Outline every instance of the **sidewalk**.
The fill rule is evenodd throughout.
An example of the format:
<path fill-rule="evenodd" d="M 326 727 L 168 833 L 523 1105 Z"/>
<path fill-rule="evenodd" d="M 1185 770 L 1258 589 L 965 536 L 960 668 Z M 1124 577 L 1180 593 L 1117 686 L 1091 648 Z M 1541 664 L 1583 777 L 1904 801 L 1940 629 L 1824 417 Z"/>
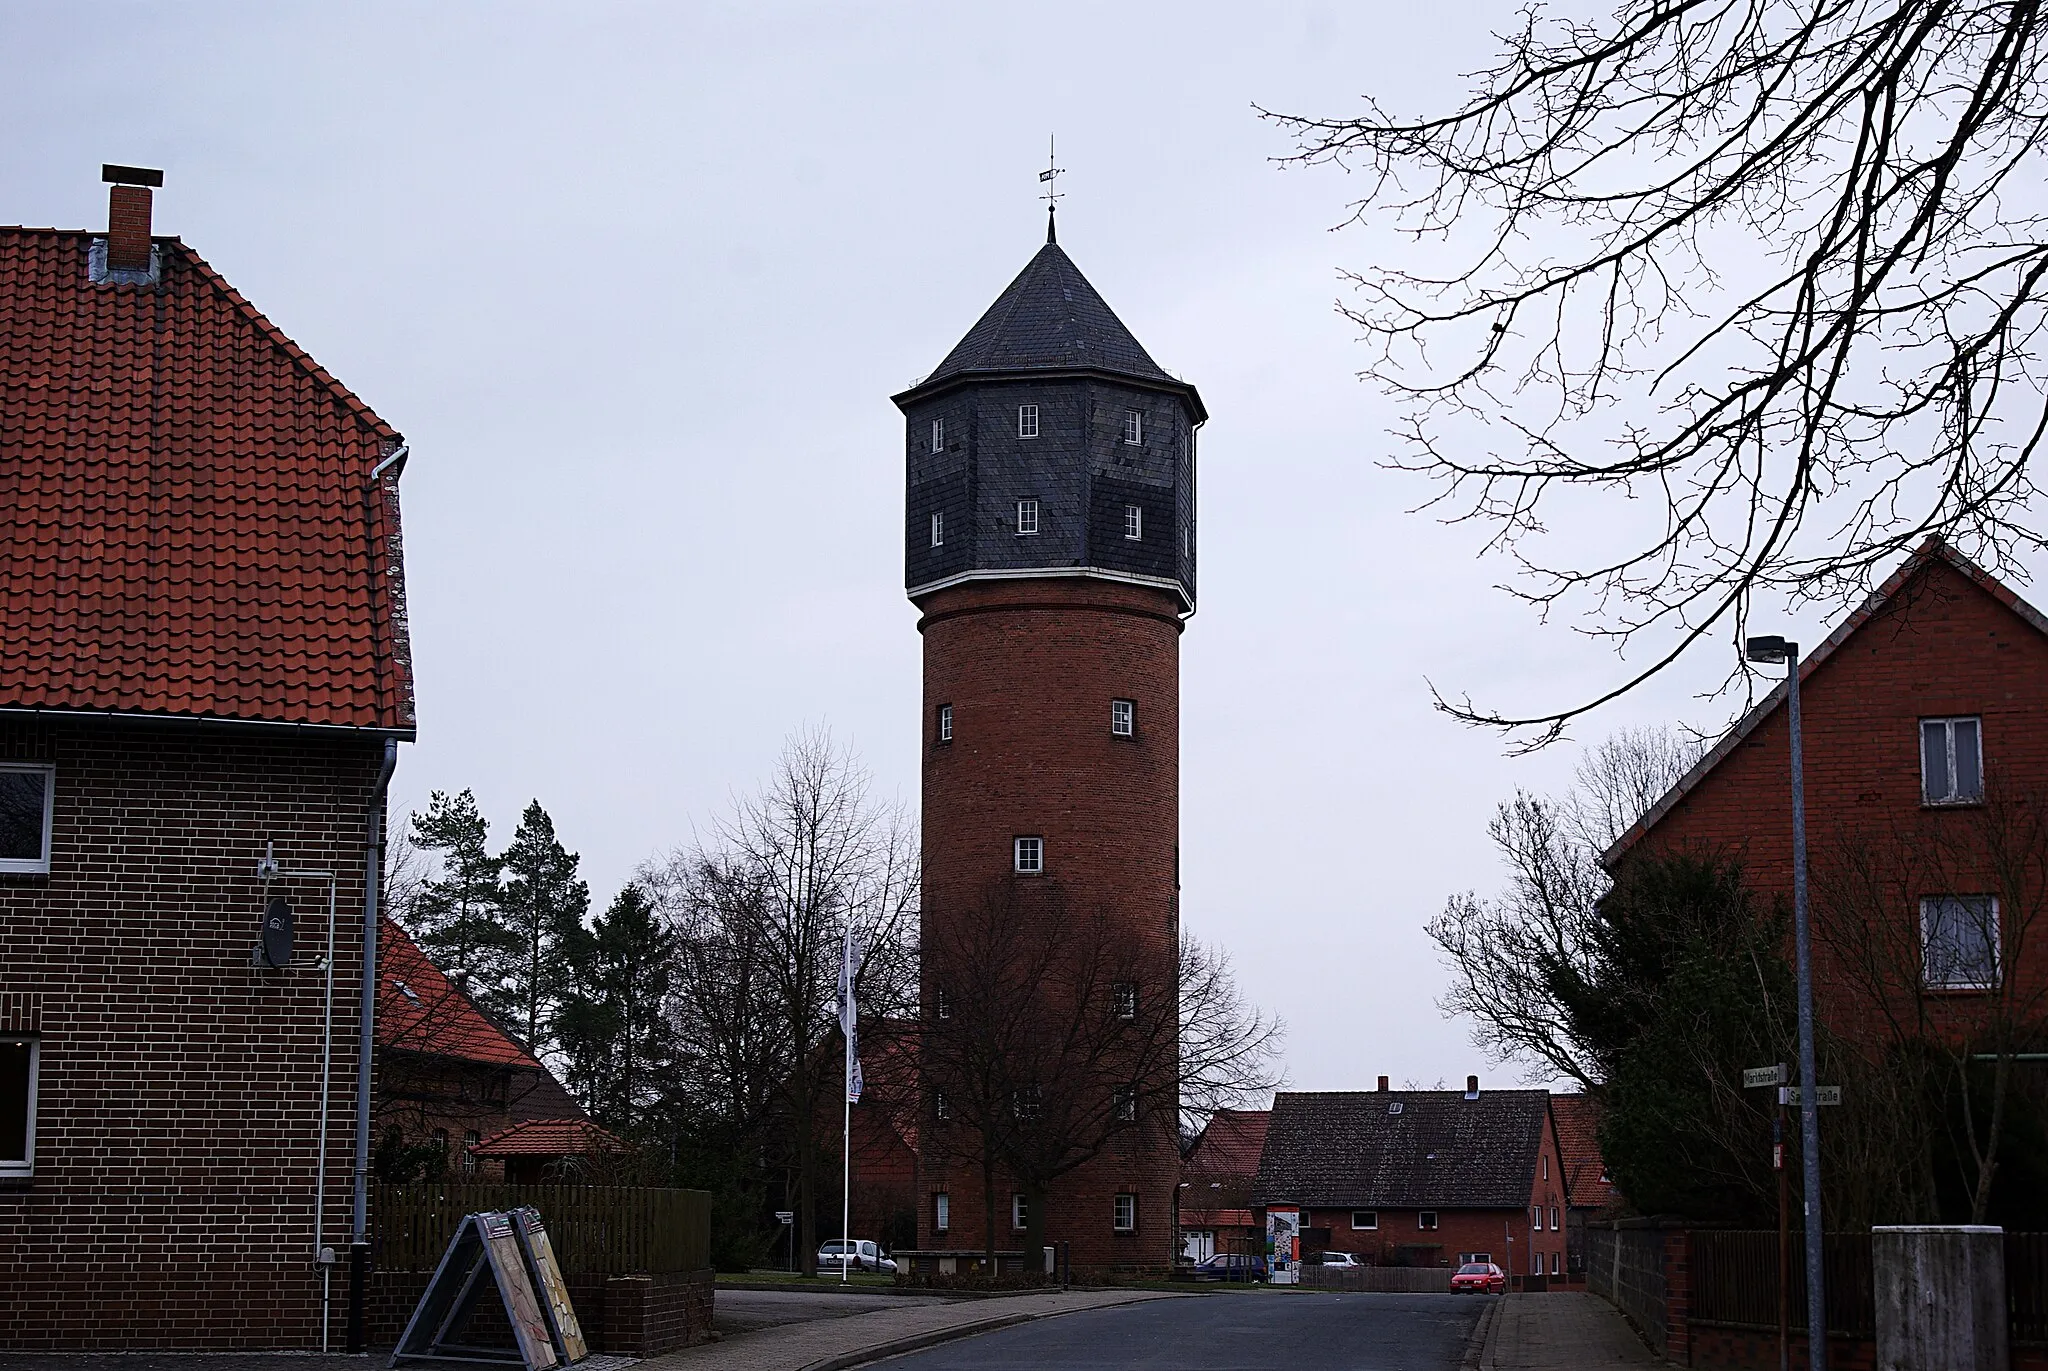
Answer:
<path fill-rule="evenodd" d="M 1666 1363 L 1650 1352 L 1618 1312 L 1597 1296 L 1581 1292 L 1503 1295 L 1484 1315 L 1473 1339 L 1479 1351 L 1476 1362 L 1468 1361 L 1468 1371 L 1608 1371 L 1612 1368 L 1655 1367 Z"/>
<path fill-rule="evenodd" d="M 1468 1362 L 1468 1371 L 1608 1371 L 1612 1368 L 1654 1367 L 1666 1364 L 1651 1352 L 1617 1311 L 1597 1296 L 1579 1291 L 1536 1294 L 1507 1294 L 1496 1301 L 1483 1317 L 1474 1338 L 1478 1353 L 1476 1362 Z"/>
<path fill-rule="evenodd" d="M 875 1359 L 1038 1318 L 1143 1301 L 1186 1297 L 1156 1292 L 1103 1290 L 1039 1293 L 938 1304 L 922 1304 L 771 1327 L 639 1361 L 634 1371 L 840 1371 Z"/>

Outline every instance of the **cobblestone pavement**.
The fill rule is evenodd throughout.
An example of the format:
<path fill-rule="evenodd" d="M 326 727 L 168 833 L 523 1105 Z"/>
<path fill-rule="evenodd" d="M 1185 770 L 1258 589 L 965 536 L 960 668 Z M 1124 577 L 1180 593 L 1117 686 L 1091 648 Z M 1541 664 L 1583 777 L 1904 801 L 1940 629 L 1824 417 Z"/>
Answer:
<path fill-rule="evenodd" d="M 1496 1299 L 1482 1326 L 1477 1371 L 1596 1371 L 1665 1365 L 1662 1359 L 1651 1352 L 1614 1308 L 1590 1292 L 1556 1292 L 1537 1294 L 1510 1294 Z"/>

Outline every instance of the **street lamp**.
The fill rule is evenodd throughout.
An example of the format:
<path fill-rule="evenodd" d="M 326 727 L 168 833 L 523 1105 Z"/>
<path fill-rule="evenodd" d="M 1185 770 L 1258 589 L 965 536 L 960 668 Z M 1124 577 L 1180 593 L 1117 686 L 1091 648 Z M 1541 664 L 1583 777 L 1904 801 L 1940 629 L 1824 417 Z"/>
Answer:
<path fill-rule="evenodd" d="M 1798 644 L 1777 636 L 1748 638 L 1745 655 L 1750 662 L 1786 664 L 1791 775 L 1798 1039 L 1806 1254 L 1807 1323 L 1810 1371 L 1826 1371 L 1826 1331 L 1822 1255 L 1822 1221 L 1818 1119 L 1819 1092 L 1816 1066 L 1808 900 L 1808 870 L 1804 796 Z"/>

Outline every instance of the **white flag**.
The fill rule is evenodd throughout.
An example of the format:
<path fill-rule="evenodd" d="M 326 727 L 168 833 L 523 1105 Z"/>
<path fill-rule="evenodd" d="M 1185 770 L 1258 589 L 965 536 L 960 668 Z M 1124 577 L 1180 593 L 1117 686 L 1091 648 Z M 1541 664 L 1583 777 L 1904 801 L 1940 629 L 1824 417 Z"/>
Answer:
<path fill-rule="evenodd" d="M 857 960 L 857 943 L 850 927 L 845 934 L 838 987 L 839 1020 L 845 1040 L 846 1059 L 845 1064 L 846 1093 L 848 1102 L 858 1102 L 864 1087 L 857 1046 L 857 1015 L 854 997 L 854 979 Z"/>

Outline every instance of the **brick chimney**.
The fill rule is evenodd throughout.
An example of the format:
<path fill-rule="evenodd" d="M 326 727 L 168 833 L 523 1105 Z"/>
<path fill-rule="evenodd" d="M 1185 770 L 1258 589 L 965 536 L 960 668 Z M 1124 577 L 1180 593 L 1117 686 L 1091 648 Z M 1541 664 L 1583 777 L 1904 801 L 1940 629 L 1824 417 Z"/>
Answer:
<path fill-rule="evenodd" d="M 1389 1089 L 1389 1077 L 1385 1075 L 1380 1075 L 1377 1079 L 1377 1088 L 1379 1092 L 1387 1092 Z"/>
<path fill-rule="evenodd" d="M 110 269 L 120 271 L 148 271 L 151 263 L 152 188 L 162 186 L 163 174 L 160 170 L 105 164 L 102 169 L 102 180 L 111 184 L 108 235 L 107 264 Z"/>
<path fill-rule="evenodd" d="M 1468 1075 L 1466 1085 L 1465 1098 L 1469 1100 L 1477 1099 L 1479 1095 L 1479 1077 L 1475 1075 Z"/>

